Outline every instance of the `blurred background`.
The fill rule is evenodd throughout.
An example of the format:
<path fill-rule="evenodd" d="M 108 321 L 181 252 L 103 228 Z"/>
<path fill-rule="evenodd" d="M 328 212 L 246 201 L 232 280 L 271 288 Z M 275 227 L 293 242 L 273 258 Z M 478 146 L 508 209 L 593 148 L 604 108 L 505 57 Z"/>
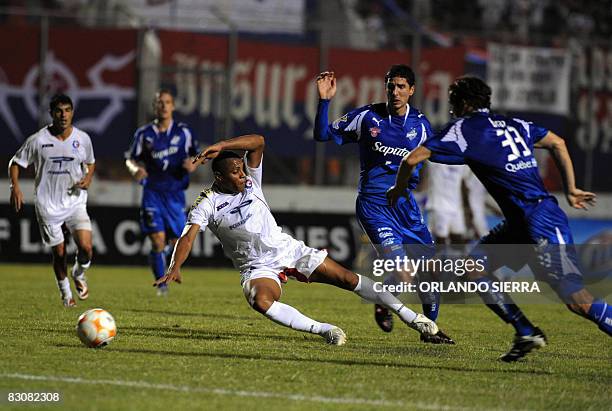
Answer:
<path fill-rule="evenodd" d="M 447 87 L 455 77 L 469 72 L 487 80 L 494 90 L 493 110 L 537 122 L 565 138 L 574 162 L 579 186 L 599 194 L 599 205 L 587 213 L 568 210 L 577 242 L 609 242 L 612 235 L 612 0 L 479 0 L 468 2 L 443 0 L 27 0 L 0 0 L 0 122 L 1 132 L 0 165 L 4 168 L 23 140 L 49 122 L 48 100 L 56 91 L 68 94 L 75 102 L 75 125 L 91 135 L 97 160 L 96 177 L 90 189 L 89 210 L 94 222 L 94 243 L 97 263 L 146 264 L 147 245 L 138 232 L 139 185 L 132 182 L 123 161 L 136 127 L 151 120 L 153 95 L 160 86 L 174 91 L 176 104 L 175 118 L 188 123 L 203 145 L 231 136 L 254 132 L 267 136 L 264 187 L 270 205 L 284 228 L 313 247 L 329 248 L 331 256 L 350 266 L 363 239 L 353 215 L 359 169 L 357 145 L 314 144 L 312 130 L 318 98 L 314 78 L 319 71 L 330 69 L 338 75 L 338 92 L 331 105 L 330 122 L 350 109 L 375 101 L 385 101 L 384 74 L 391 64 L 406 63 L 417 73 L 417 91 L 410 103 L 423 111 L 436 129 L 448 121 Z M 17 217 L 10 210 L 7 174 L 0 178 L 0 258 L 5 261 L 50 261 L 41 243 L 32 208 Z M 219 244 L 206 232 L 195 247 L 193 257 L 197 264 L 225 264 Z M 539 152 L 540 170 L 549 191 L 560 192 L 562 183 L 551 159 Z M 195 173 L 188 195 L 188 203 L 212 180 L 207 166 Z M 419 188 L 419 202 L 427 204 L 427 183 Z M 22 185 L 31 207 L 33 181 Z M 488 215 L 490 225 L 500 217 Z M 22 179 L 32 178 L 31 169 Z"/>

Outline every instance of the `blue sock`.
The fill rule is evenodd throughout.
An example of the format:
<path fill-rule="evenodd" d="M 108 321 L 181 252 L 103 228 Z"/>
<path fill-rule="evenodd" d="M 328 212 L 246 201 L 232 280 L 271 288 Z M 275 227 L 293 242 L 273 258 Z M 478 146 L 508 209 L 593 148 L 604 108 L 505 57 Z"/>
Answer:
<path fill-rule="evenodd" d="M 524 336 L 533 334 L 534 330 L 534 326 L 524 315 L 520 309 L 506 293 L 492 291 L 492 282 L 490 278 L 482 277 L 474 281 L 478 284 L 488 283 L 488 291 L 478 293 L 489 309 L 490 309 L 504 321 L 513 325 L 518 335 Z"/>
<path fill-rule="evenodd" d="M 588 313 L 588 318 L 592 321 L 599 325 L 600 330 L 606 333 L 610 336 L 612 336 L 612 307 L 602 299 L 594 300 Z"/>
<path fill-rule="evenodd" d="M 419 296 L 422 302 L 422 307 L 424 315 L 431 320 L 435 322 L 437 320 L 439 312 L 440 292 L 430 292 L 428 293 L 419 293 Z"/>
<path fill-rule="evenodd" d="M 149 255 L 149 262 L 155 279 L 161 278 L 165 273 L 165 256 L 163 252 L 157 252 L 151 251 Z"/>

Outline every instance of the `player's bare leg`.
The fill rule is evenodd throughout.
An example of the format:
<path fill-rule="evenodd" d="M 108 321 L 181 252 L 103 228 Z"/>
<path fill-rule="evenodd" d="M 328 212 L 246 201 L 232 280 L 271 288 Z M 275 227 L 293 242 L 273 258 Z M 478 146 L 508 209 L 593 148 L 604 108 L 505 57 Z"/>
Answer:
<path fill-rule="evenodd" d="M 422 334 L 435 335 L 439 332 L 437 325 L 422 314 L 418 314 L 408 308 L 399 300 L 389 292 L 377 292 L 374 288 L 374 282 L 367 277 L 359 275 L 343 267 L 328 257 L 326 257 L 324 261 L 309 277 L 309 281 L 330 284 L 354 292 L 362 298 L 370 302 L 381 305 L 394 312 L 410 327 Z"/>
<path fill-rule="evenodd" d="M 281 289 L 279 285 L 275 280 L 268 278 L 257 278 L 246 282 L 243 289 L 246 298 L 251 307 L 271 320 L 279 324 L 296 330 L 320 335 L 325 338 L 328 343 L 334 345 L 343 345 L 346 341 L 346 336 L 343 331 L 339 328 L 330 324 L 318 322 L 304 315 L 292 306 L 279 302 L 281 294 Z"/>
<path fill-rule="evenodd" d="M 164 252 L 166 244 L 166 235 L 164 231 L 160 231 L 158 232 L 150 233 L 148 236 L 151 242 L 151 251 L 149 256 L 149 260 L 154 276 L 156 280 L 160 278 L 165 274 L 166 266 L 166 260 Z M 168 292 L 168 287 L 164 284 L 158 287 L 157 296 L 166 296 Z"/>
<path fill-rule="evenodd" d="M 72 307 L 76 305 L 71 290 L 69 281 L 67 277 L 67 259 L 65 241 L 55 246 L 51 247 L 52 251 L 52 255 L 53 267 L 61 298 L 62 298 L 64 306 L 68 307 Z"/>
<path fill-rule="evenodd" d="M 89 230 L 74 230 L 74 239 L 77 246 L 77 254 L 75 258 L 75 262 L 72 268 L 72 276 L 79 299 L 84 300 L 88 298 L 88 287 L 85 275 L 86 270 L 90 267 L 93 253 L 92 246 L 92 232 Z"/>

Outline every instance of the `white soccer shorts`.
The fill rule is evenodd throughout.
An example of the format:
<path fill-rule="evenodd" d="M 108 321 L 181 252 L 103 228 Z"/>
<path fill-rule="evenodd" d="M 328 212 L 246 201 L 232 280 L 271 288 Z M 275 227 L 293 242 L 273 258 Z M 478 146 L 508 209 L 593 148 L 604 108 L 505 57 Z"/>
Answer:
<path fill-rule="evenodd" d="M 303 282 L 307 282 L 310 276 L 324 261 L 328 254 L 326 250 L 319 250 L 307 246 L 301 241 L 294 240 L 291 247 L 283 253 L 283 255 L 276 261 L 272 263 L 260 266 L 255 265 L 241 272 L 241 284 L 246 295 L 248 295 L 248 284 L 250 280 L 261 278 L 270 278 L 277 282 L 279 286 L 282 285 L 278 275 L 290 267 L 298 271 L 298 276 L 288 275 L 291 277 Z"/>
<path fill-rule="evenodd" d="M 40 231 L 43 242 L 46 246 L 52 247 L 61 244 L 64 240 L 64 236 L 62 230 L 62 225 L 64 222 L 71 233 L 77 230 L 84 230 L 91 231 L 92 229 L 91 221 L 84 204 L 75 207 L 65 220 L 44 220 L 37 211 L 36 213 Z"/>

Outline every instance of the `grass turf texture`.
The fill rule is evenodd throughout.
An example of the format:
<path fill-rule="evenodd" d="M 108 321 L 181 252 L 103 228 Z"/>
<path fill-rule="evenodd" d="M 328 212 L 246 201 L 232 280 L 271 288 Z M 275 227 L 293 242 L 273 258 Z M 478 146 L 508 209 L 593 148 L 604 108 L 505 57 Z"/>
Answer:
<path fill-rule="evenodd" d="M 591 323 L 571 314 L 561 305 L 526 306 L 524 310 L 548 335 L 549 345 L 518 363 L 504 364 L 495 359 L 509 348 L 514 329 L 498 320 L 489 310 L 479 305 L 443 305 L 439 325 L 459 343 L 455 346 L 433 346 L 418 342 L 418 334 L 396 319 L 396 328 L 390 335 L 379 331 L 374 322 L 372 305 L 363 304 L 351 293 L 323 285 L 291 282 L 284 289 L 283 300 L 315 319 L 336 324 L 348 332 L 347 346 L 328 347 L 322 338 L 280 327 L 250 309 L 242 296 L 238 274 L 230 270 L 184 269 L 184 285 L 171 285 L 169 298 L 156 298 L 148 268 L 94 266 L 89 272 L 90 298 L 71 309 L 63 308 L 49 265 L 0 265 L 2 284 L 2 315 L 0 319 L 0 388 L 2 409 L 25 409 L 25 405 L 7 404 L 7 392 L 61 392 L 63 402 L 35 407 L 39 409 L 104 410 L 237 409 L 296 410 L 309 409 L 413 409 L 439 410 L 542 409 L 609 409 L 612 399 L 611 341 Z M 78 314 L 95 307 L 105 308 L 115 316 L 119 334 L 112 343 L 103 349 L 86 349 L 74 334 Z M 46 380 L 25 380 L 37 376 Z"/>

